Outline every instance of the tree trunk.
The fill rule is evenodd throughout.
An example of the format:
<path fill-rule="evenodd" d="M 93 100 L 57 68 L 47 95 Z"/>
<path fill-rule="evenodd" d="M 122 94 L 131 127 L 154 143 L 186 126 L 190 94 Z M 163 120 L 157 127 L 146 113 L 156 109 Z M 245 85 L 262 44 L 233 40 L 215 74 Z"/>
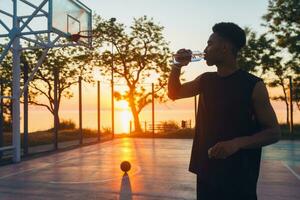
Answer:
<path fill-rule="evenodd" d="M 279 77 L 280 79 L 281 86 L 284 94 L 284 99 L 286 106 L 286 122 L 288 126 L 290 122 L 289 121 L 289 106 L 288 99 L 285 87 L 284 88 L 284 83 L 283 79 Z"/>
<path fill-rule="evenodd" d="M 286 122 L 288 126 L 290 122 L 289 121 L 289 104 L 285 99 L 286 109 Z"/>
<path fill-rule="evenodd" d="M 134 119 L 134 122 L 135 132 L 142 132 L 142 131 L 139 118 L 139 114 L 136 108 L 136 106 L 134 102 L 134 98 L 133 95 L 130 95 L 129 98 L 129 104 L 131 109 L 132 115 Z"/>
<path fill-rule="evenodd" d="M 140 124 L 139 115 L 137 111 L 135 110 L 137 109 L 130 109 L 132 110 L 132 114 L 134 119 L 134 122 L 135 132 L 142 132 L 141 125 Z"/>

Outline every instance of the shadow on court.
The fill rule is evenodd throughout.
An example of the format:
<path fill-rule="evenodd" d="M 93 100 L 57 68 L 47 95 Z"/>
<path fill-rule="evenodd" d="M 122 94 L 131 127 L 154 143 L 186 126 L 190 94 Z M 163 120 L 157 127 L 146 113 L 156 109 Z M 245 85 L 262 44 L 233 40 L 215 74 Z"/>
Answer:
<path fill-rule="evenodd" d="M 65 199 L 80 200 L 84 199 L 107 200 L 117 199 L 124 200 L 196 200 L 196 177 L 188 171 L 192 140 L 188 139 L 142 139 L 122 138 L 107 142 L 83 147 L 24 161 L 20 163 L 0 167 L 0 199 L 11 200 L 19 199 L 26 200 L 44 200 Z M 283 141 L 264 149 L 261 171 L 258 186 L 258 198 L 265 200 L 300 200 L 300 159 L 300 142 Z M 131 168 L 126 175 L 120 168 L 121 161 L 130 161 Z"/>
<path fill-rule="evenodd" d="M 120 192 L 119 200 L 132 200 L 132 191 L 131 187 L 130 178 L 127 173 L 124 173 L 123 178 L 122 176 L 122 180 Z"/>

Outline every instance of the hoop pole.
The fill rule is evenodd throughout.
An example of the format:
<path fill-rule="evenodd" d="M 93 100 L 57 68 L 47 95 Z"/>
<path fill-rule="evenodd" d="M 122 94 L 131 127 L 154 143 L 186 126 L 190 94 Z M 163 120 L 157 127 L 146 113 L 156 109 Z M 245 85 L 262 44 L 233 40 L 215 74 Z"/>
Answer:
<path fill-rule="evenodd" d="M 13 85 L 12 89 L 13 103 L 12 122 L 13 126 L 12 128 L 13 136 L 13 145 L 14 149 L 13 158 L 13 162 L 20 162 L 21 156 L 20 134 L 20 72 L 20 58 L 21 54 L 20 47 L 20 39 L 19 37 L 15 37 L 13 41 L 13 76 L 12 81 Z M 19 29 L 19 21 L 17 17 L 17 0 L 14 0 L 13 8 L 14 12 L 14 17 L 13 22 L 14 28 L 12 29 Z"/>

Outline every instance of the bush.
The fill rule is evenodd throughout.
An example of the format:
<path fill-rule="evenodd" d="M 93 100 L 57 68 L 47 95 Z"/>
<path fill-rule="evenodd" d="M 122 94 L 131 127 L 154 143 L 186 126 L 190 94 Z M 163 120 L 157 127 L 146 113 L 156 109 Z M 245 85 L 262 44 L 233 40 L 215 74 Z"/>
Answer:
<path fill-rule="evenodd" d="M 112 133 L 112 129 L 108 127 L 102 127 L 102 129 L 101 133 L 106 134 L 111 134 Z"/>
<path fill-rule="evenodd" d="M 3 123 L 3 130 L 4 132 L 8 132 L 12 131 L 12 121 L 10 120 L 4 120 Z"/>
<path fill-rule="evenodd" d="M 71 129 L 75 129 L 76 125 L 75 122 L 74 122 L 70 119 L 68 120 L 62 120 L 62 122 L 60 122 L 59 127 L 60 130 Z"/>
<path fill-rule="evenodd" d="M 76 127 L 76 126 L 75 122 L 70 119 L 68 120 L 64 120 L 60 121 L 59 127 L 59 131 L 60 130 L 75 129 Z M 53 127 L 48 130 L 45 131 L 53 131 L 54 129 L 54 127 Z"/>
<path fill-rule="evenodd" d="M 181 128 L 180 127 L 177 122 L 170 120 L 168 121 L 164 121 L 160 123 L 160 125 L 162 129 L 163 132 L 168 132 L 173 130 L 177 130 Z"/>

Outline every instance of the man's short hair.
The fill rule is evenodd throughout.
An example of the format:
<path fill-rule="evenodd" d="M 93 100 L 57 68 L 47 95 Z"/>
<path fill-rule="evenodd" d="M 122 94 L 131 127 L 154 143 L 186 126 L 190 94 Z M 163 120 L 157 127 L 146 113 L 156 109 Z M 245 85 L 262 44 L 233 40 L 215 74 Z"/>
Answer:
<path fill-rule="evenodd" d="M 214 33 L 218 34 L 220 36 L 231 43 L 234 46 L 233 53 L 236 55 L 239 50 L 246 45 L 246 35 L 244 30 L 237 25 L 233 23 L 229 22 L 222 22 L 214 25 L 212 29 Z"/>

